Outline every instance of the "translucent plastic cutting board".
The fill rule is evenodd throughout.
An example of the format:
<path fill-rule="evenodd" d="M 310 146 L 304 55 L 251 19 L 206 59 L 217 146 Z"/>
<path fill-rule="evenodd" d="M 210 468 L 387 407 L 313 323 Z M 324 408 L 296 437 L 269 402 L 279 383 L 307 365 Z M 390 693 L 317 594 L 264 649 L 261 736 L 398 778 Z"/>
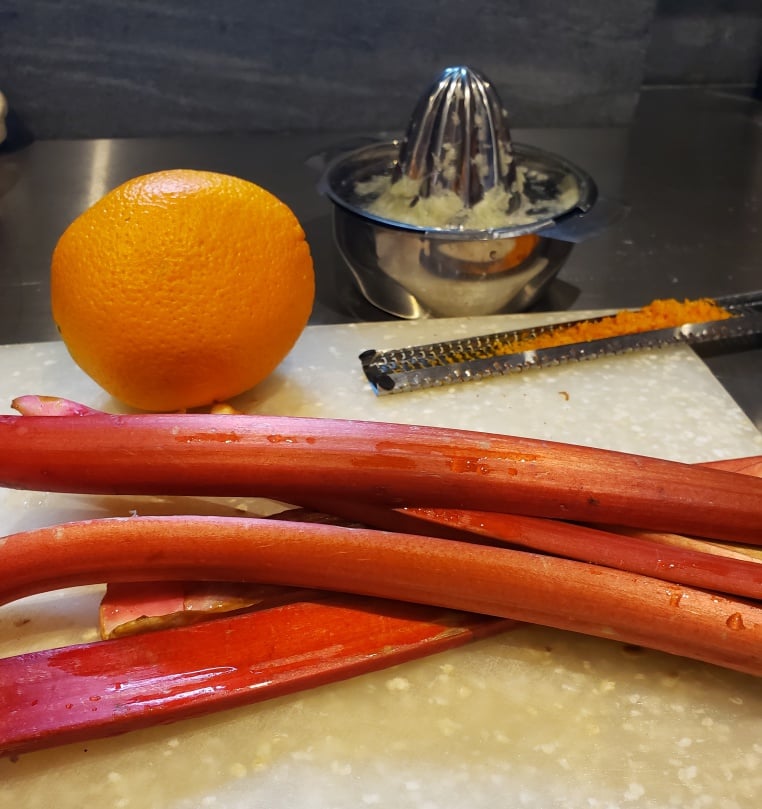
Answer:
<path fill-rule="evenodd" d="M 124 736 L 0 760 L 0 807 L 98 807 L 102 809 L 292 807 L 324 809 L 371 806 L 431 809 L 674 807 L 756 808 L 762 791 L 762 689 L 758 680 L 664 655 L 535 627 L 527 627 L 451 652 L 287 698 Z M 762 437 L 691 350 L 679 348 L 606 359 L 447 388 L 376 398 L 365 381 L 356 356 L 366 348 L 389 348 L 546 322 L 549 316 L 528 316 L 316 327 L 308 328 L 290 356 L 269 380 L 234 403 L 249 412 L 352 418 L 452 426 L 549 438 L 693 462 L 762 453 Z M 37 597 L 0 608 L 0 656 L 95 639 L 99 587 Z M 0 490 L 0 535 L 69 519 L 115 514 L 191 511 L 224 512 L 230 505 L 221 500 L 86 497 Z M 25 393 L 61 395 L 110 411 L 120 408 L 74 366 L 59 343 L 0 347 L 0 412 L 11 413 L 10 399 Z"/>

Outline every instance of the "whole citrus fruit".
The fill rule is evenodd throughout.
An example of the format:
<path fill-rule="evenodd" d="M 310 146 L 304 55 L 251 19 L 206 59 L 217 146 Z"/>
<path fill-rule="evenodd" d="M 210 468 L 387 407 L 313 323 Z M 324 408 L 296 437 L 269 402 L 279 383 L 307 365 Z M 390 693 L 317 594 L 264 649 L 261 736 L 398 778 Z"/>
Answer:
<path fill-rule="evenodd" d="M 314 274 L 310 251 L 297 218 L 283 202 L 256 184 L 224 174 L 191 170 L 169 170 L 136 177 L 113 190 L 78 217 L 61 236 L 52 255 L 51 298 L 53 316 L 63 340 L 76 363 L 111 395 L 134 408 L 156 411 L 185 409 L 223 400 L 247 390 L 268 376 L 288 353 L 306 325 L 314 302 Z"/>

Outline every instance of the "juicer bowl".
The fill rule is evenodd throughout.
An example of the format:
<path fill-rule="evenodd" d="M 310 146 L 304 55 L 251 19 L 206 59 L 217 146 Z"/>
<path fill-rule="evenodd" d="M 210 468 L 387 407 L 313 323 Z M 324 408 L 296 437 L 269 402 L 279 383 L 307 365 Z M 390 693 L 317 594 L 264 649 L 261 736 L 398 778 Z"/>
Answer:
<path fill-rule="evenodd" d="M 476 316 L 523 311 L 531 305 L 558 274 L 573 249 L 574 241 L 548 234 L 563 233 L 564 222 L 579 219 L 593 207 L 597 194 L 595 184 L 585 172 L 558 156 L 524 144 L 513 143 L 514 158 L 523 169 L 526 180 L 523 191 L 530 214 L 500 226 L 480 227 L 468 223 L 455 227 L 409 223 L 374 211 L 373 205 L 378 178 L 393 177 L 400 145 L 397 141 L 375 143 L 340 156 L 327 167 L 319 188 L 334 204 L 333 221 L 335 243 L 365 298 L 379 309 L 400 318 Z M 548 183 L 567 192 L 568 205 L 545 207 Z"/>

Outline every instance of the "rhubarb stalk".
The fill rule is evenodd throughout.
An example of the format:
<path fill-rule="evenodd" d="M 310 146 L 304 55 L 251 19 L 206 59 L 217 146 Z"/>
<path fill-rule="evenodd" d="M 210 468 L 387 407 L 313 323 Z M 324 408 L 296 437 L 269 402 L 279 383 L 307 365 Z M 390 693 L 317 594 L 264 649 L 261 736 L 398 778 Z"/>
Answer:
<path fill-rule="evenodd" d="M 339 495 L 391 506 L 442 507 L 504 512 L 593 523 L 615 524 L 762 545 L 762 478 L 629 454 L 533 439 L 440 428 L 309 418 L 183 414 L 173 415 L 4 416 L 0 418 L 0 486 L 86 493 L 262 496 L 300 504 Z"/>
<path fill-rule="evenodd" d="M 25 654 L 0 660 L 0 757 L 62 744 L 90 740 L 248 704 L 340 680 L 455 647 L 512 627 L 510 621 L 416 605 L 374 600 L 339 594 L 327 594 L 318 602 L 298 600 L 298 593 L 282 592 L 287 604 L 272 603 L 263 611 L 216 619 L 198 625 L 163 630 L 145 635 Z"/>
<path fill-rule="evenodd" d="M 1 540 L 0 559 L 5 574 L 0 585 L 0 603 L 45 590 L 93 582 L 187 579 L 242 580 L 331 590 L 414 602 L 524 621 L 644 646 L 762 676 L 762 606 L 647 577 L 550 556 L 439 539 L 337 526 L 225 517 L 129 517 L 70 523 L 9 536 Z"/>
<path fill-rule="evenodd" d="M 713 552 L 708 543 L 698 543 L 683 536 L 682 546 L 669 542 L 664 534 L 633 532 L 616 528 L 606 531 L 572 523 L 518 515 L 460 509 L 409 508 L 393 510 L 353 501 L 330 499 L 322 504 L 324 508 L 346 519 L 363 519 L 367 525 L 378 529 L 465 541 L 474 541 L 535 550 L 584 562 L 592 563 L 740 597 L 762 599 L 762 565 L 735 552 L 731 555 Z"/>

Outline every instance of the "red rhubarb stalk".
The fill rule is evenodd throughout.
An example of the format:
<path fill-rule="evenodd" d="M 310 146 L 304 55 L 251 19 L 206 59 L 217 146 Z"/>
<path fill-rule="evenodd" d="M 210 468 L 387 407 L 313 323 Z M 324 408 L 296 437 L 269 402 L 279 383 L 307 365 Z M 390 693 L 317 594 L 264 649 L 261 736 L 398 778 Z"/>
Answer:
<path fill-rule="evenodd" d="M 356 501 L 327 498 L 319 503 L 321 508 L 349 520 L 363 520 L 366 525 L 379 529 L 468 541 L 484 541 L 531 549 L 593 563 L 737 596 L 762 599 L 762 567 L 758 548 L 742 551 L 727 545 L 673 534 L 650 532 L 613 526 L 604 531 L 581 525 L 517 515 L 459 509 L 412 508 L 390 509 Z M 716 461 L 706 465 L 762 477 L 762 456 Z"/>
<path fill-rule="evenodd" d="M 664 535 L 620 532 L 615 529 L 606 531 L 566 522 L 517 515 L 459 509 L 410 508 L 394 510 L 356 502 L 331 499 L 323 504 L 324 508 L 346 519 L 364 519 L 366 525 L 377 529 L 466 541 L 478 541 L 524 548 L 667 580 L 671 582 L 712 590 L 734 596 L 762 599 L 762 565 L 737 553 L 731 556 L 712 552 L 708 544 L 692 544 L 687 537 L 680 547 L 667 542 Z"/>
<path fill-rule="evenodd" d="M 647 531 L 618 526 L 610 529 L 618 533 L 641 538 L 662 545 L 668 545 L 684 549 L 756 563 L 762 563 L 762 547 L 746 544 L 730 544 L 665 532 Z M 755 476 L 762 479 L 762 455 L 727 459 L 703 463 L 702 466 Z"/>
<path fill-rule="evenodd" d="M 145 635 L 20 655 L 0 660 L 0 756 L 18 754 L 55 745 L 100 738 L 256 702 L 343 679 L 448 649 L 514 626 L 510 621 L 423 606 L 326 593 L 322 601 L 298 601 L 260 611 Z"/>
<path fill-rule="evenodd" d="M 168 628 L 190 625 L 226 614 L 265 609 L 299 600 L 315 600 L 325 596 L 322 591 L 259 584 L 254 582 L 195 582 L 164 581 L 160 582 L 121 582 L 108 584 L 99 608 L 99 628 L 102 639 L 110 639 Z"/>
<path fill-rule="evenodd" d="M 194 623 L 227 613 L 245 610 L 269 608 L 290 601 L 320 598 L 326 596 L 322 591 L 282 587 L 277 585 L 265 585 L 254 582 L 167 581 L 149 582 L 110 582 L 99 606 L 99 625 L 101 637 L 107 639 Z M 267 519 L 340 524 L 336 517 L 323 513 L 301 509 L 291 509 L 270 515 Z"/>
<path fill-rule="evenodd" d="M 10 416 L 0 417 L 0 486 L 86 493 L 264 496 L 299 504 L 330 496 L 352 497 L 389 506 L 441 507 L 506 512 L 584 522 L 614 524 L 762 545 L 762 478 L 629 454 L 533 439 L 440 428 L 342 420 L 260 416 L 183 414 L 179 415 Z"/>
<path fill-rule="evenodd" d="M 4 573 L 0 588 L 0 602 L 64 586 L 106 581 L 190 579 L 241 580 L 333 590 L 433 605 L 550 626 L 640 645 L 762 676 L 762 606 L 643 576 L 559 558 L 508 549 L 355 528 L 243 518 L 207 517 L 130 517 L 70 523 L 5 537 L 0 548 L 0 560 Z"/>
<path fill-rule="evenodd" d="M 15 398 L 10 405 L 21 414 L 28 416 L 81 416 L 103 414 L 103 412 L 80 403 L 60 397 L 32 395 L 26 395 Z"/>
<path fill-rule="evenodd" d="M 739 473 L 762 478 L 762 455 L 757 455 L 748 457 L 725 459 L 702 463 L 701 466 Z"/>

